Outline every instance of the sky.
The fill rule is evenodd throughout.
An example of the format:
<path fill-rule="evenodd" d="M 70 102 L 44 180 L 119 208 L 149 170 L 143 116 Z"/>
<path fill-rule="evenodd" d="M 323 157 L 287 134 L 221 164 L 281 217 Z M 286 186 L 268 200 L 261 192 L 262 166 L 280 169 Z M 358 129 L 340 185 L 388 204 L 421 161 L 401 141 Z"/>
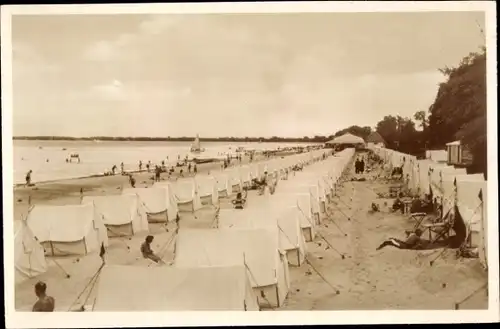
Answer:
<path fill-rule="evenodd" d="M 424 13 L 314 13 L 254 14 L 60 15 L 12 16 L 13 67 L 13 119 L 15 136 L 55 135 L 60 136 L 193 136 L 210 137 L 231 136 L 240 137 L 301 136 L 330 135 L 351 125 L 373 126 L 387 114 L 411 117 L 417 110 L 427 110 L 435 98 L 439 83 L 445 80 L 437 68 L 457 65 L 462 57 L 484 45 L 484 37 L 479 30 L 478 23 L 484 28 L 484 12 L 428 12 Z"/>

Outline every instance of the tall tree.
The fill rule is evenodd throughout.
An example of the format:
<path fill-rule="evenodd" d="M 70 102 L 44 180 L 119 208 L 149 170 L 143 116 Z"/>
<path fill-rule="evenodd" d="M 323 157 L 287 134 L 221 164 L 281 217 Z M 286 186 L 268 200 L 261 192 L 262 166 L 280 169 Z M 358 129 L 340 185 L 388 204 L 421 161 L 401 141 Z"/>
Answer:
<path fill-rule="evenodd" d="M 486 173 L 487 164 L 486 117 L 486 53 L 484 47 L 479 52 L 470 54 L 462 59 L 459 65 L 453 68 L 445 68 L 440 70 L 448 79 L 440 85 L 436 98 L 429 110 L 429 140 L 432 146 L 441 148 L 447 143 L 459 139 L 470 149 L 474 159 L 473 170 Z"/>

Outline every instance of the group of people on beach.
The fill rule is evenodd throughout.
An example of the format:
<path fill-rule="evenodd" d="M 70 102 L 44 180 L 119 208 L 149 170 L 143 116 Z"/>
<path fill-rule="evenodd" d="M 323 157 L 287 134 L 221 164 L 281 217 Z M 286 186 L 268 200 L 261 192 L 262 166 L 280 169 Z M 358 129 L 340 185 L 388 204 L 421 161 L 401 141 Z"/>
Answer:
<path fill-rule="evenodd" d="M 357 158 L 355 162 L 355 173 L 357 174 L 364 173 L 365 169 L 365 163 L 363 158 Z"/>

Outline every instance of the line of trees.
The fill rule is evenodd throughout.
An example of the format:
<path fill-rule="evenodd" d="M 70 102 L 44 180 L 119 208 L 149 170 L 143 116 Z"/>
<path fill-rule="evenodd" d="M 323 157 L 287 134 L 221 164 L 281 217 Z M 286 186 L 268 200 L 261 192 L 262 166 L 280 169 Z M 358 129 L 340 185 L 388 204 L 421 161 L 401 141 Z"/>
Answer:
<path fill-rule="evenodd" d="M 450 68 L 446 68 L 438 70 L 446 76 L 446 81 L 440 84 L 435 100 L 427 111 L 417 111 L 412 118 L 388 115 L 378 122 L 375 129 L 384 139 L 386 143 L 386 147 L 417 156 L 425 155 L 425 150 L 436 149 L 445 149 L 447 143 L 460 140 L 472 156 L 472 163 L 468 171 L 472 173 L 476 172 L 487 173 L 487 142 L 486 91 L 486 48 L 482 47 L 480 51 L 471 53 L 462 59 L 458 66 Z M 351 126 L 336 133 L 335 136 L 341 135 L 347 132 L 365 138 L 372 132 L 370 127 Z"/>

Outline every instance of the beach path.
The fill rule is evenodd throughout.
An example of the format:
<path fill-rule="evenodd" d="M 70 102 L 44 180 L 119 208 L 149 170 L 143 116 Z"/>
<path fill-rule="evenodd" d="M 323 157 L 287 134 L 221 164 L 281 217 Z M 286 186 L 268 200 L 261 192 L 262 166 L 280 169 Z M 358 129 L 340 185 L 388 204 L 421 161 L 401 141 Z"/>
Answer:
<path fill-rule="evenodd" d="M 443 249 L 423 251 L 404 250 L 388 247 L 376 252 L 376 247 L 384 240 L 392 237 L 405 239 L 405 229 L 411 229 L 414 224 L 405 214 L 389 212 L 389 208 L 394 200 L 378 198 L 375 190 L 388 189 L 388 185 L 375 178 L 377 173 L 365 174 L 366 181 L 350 181 L 355 176 L 351 170 L 338 194 L 328 208 L 329 216 L 325 216 L 318 230 L 319 234 L 314 241 L 307 244 L 309 264 L 290 268 L 292 280 L 290 292 L 284 306 L 280 310 L 405 310 L 453 310 L 456 303 L 472 294 L 472 297 L 460 305 L 460 309 L 487 309 L 486 290 L 481 288 L 487 281 L 487 275 L 481 267 L 477 259 L 456 259 L 454 250 L 447 250 L 430 266 L 429 262 L 437 257 Z M 372 201 L 381 204 L 380 212 L 370 212 Z M 338 252 L 345 255 L 343 260 Z"/>

